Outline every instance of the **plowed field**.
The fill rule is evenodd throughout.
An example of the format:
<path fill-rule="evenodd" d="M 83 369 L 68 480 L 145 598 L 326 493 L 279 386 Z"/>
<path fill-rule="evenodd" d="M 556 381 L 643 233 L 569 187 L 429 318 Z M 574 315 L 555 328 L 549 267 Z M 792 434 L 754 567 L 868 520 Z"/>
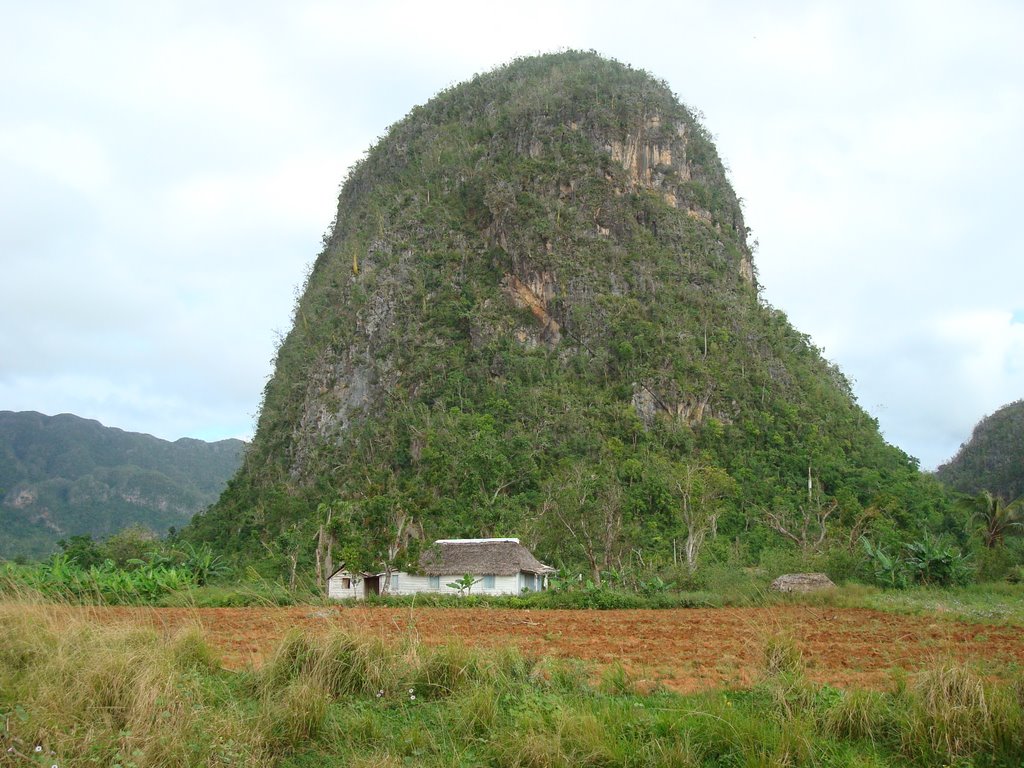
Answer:
<path fill-rule="evenodd" d="M 1024 633 L 1019 628 L 961 623 L 949 620 L 897 615 L 864 609 L 827 609 L 787 606 L 781 607 L 665 610 L 584 611 L 416 608 L 410 609 L 329 607 L 188 609 L 121 608 L 58 609 L 88 611 L 97 621 L 147 623 L 171 634 L 183 625 L 199 623 L 227 666 L 237 668 L 260 663 L 292 626 L 319 632 L 334 626 L 387 637 L 413 636 L 431 645 L 455 641 L 488 648 L 512 643 L 528 653 L 581 659 L 601 666 L 619 661 L 637 680 L 661 684 L 682 691 L 749 684 L 757 678 L 765 640 L 782 632 L 794 638 L 804 655 L 811 679 L 836 686 L 887 687 L 894 669 L 912 670 L 946 660 L 991 661 L 993 670 L 1011 663 L 1024 664 Z"/>

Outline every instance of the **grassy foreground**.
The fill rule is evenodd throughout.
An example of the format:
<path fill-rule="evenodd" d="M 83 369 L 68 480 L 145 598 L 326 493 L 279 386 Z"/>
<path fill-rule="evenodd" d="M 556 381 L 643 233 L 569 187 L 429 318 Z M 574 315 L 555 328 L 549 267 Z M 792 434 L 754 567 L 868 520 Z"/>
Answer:
<path fill-rule="evenodd" d="M 638 692 L 622 669 L 612 668 L 594 685 L 586 668 L 572 662 L 525 658 L 513 650 L 484 652 L 460 646 L 427 647 L 410 638 L 396 643 L 338 632 L 317 636 L 294 633 L 286 637 L 264 668 L 239 672 L 224 671 L 196 628 L 165 639 L 151 631 L 123 626 L 100 626 L 83 619 L 60 621 L 44 606 L 0 602 L 0 766 L 133 766 L 502 766 L 530 768 L 553 766 L 1019 766 L 1024 760 L 1024 675 L 997 684 L 962 666 L 943 666 L 894 683 L 888 692 L 844 691 L 807 682 L 795 644 L 781 637 L 767 643 L 762 680 L 751 689 L 682 696 L 665 691 Z"/>

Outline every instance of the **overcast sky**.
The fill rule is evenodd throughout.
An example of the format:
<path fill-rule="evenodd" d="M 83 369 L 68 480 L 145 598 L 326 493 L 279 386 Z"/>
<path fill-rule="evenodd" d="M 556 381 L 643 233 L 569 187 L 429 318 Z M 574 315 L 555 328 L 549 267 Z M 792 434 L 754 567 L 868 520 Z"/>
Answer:
<path fill-rule="evenodd" d="M 250 437 L 278 336 L 288 330 L 294 297 L 334 215 L 336 194 L 349 166 L 397 120 L 442 89 L 522 55 L 572 48 L 593 49 L 665 79 L 683 101 L 704 114 L 760 246 L 755 258 L 765 296 L 852 378 L 859 401 L 881 424 L 885 437 L 931 468 L 952 456 L 979 418 L 1024 395 L 1024 240 L 1020 225 L 1024 171 L 1024 4 L 1016 0 L 951 3 L 860 0 L 856 2 L 480 2 L 31 2 L 0 0 L 0 409 L 69 412 L 168 439 Z"/>

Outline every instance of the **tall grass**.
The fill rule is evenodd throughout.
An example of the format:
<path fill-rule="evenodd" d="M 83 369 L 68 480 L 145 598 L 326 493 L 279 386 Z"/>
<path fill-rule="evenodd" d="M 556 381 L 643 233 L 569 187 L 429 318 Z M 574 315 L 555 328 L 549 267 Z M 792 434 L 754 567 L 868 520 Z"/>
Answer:
<path fill-rule="evenodd" d="M 53 753 L 55 765 L 133 765 L 190 766 L 202 760 L 249 758 L 257 765 L 262 751 L 232 707 L 210 706 L 209 689 L 219 673 L 219 664 L 195 628 L 187 628 L 165 640 L 152 631 L 129 626 L 113 626 L 90 622 L 88 617 L 68 618 L 37 604 L 0 604 L 0 714 L 4 714 L 3 747 L 7 755 Z"/>
<path fill-rule="evenodd" d="M 642 696 L 622 667 L 608 666 L 595 685 L 593 671 L 573 660 L 533 659 L 511 649 L 479 650 L 456 644 L 428 648 L 411 636 L 395 641 L 331 630 L 321 635 L 290 632 L 262 668 L 225 672 L 195 626 L 166 637 L 137 627 L 100 625 L 80 611 L 72 618 L 41 605 L 0 603 L 0 766 L 32 765 L 37 756 L 60 766 L 315 766 L 507 766 L 515 768 L 705 766 L 1020 766 L 1024 761 L 1024 676 L 994 683 L 962 665 L 942 665 L 894 684 L 889 691 L 843 691 L 809 681 L 798 646 L 790 636 L 767 632 L 760 679 L 747 689 L 682 696 L 660 689 Z"/>

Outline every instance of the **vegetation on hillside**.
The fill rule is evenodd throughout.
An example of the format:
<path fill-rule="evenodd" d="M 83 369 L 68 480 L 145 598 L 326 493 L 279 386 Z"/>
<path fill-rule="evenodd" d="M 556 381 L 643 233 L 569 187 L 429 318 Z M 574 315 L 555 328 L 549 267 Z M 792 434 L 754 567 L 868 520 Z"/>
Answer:
<path fill-rule="evenodd" d="M 941 481 L 960 492 L 973 495 L 986 490 L 1006 502 L 1010 502 L 1024 496 L 1024 400 L 1018 400 L 999 409 L 994 413 L 984 418 L 975 426 L 970 440 L 964 444 L 951 460 L 937 469 L 936 474 Z"/>
<path fill-rule="evenodd" d="M 266 387 L 256 437 L 242 468 L 214 508 L 192 521 L 187 537 L 310 572 L 325 560 L 375 568 L 414 562 L 417 542 L 443 536 L 517 535 L 545 561 L 584 571 L 595 584 L 615 572 L 639 580 L 696 577 L 703 562 L 757 565 L 765 559 L 863 561 L 862 537 L 895 551 L 930 532 L 954 547 L 967 545 L 966 523 L 940 484 L 919 472 L 917 462 L 883 441 L 876 422 L 855 403 L 847 379 L 758 294 L 742 212 L 708 132 L 668 88 L 645 73 L 589 53 L 572 52 L 520 60 L 444 92 L 394 126 L 351 172 L 340 193 L 338 215 L 295 308 L 293 327 L 278 350 L 275 374 Z"/>
<path fill-rule="evenodd" d="M 194 514 L 214 502 L 240 464 L 244 443 L 235 439 L 211 443 L 190 439 L 169 442 L 144 434 L 126 432 L 68 414 L 50 417 L 38 413 L 0 411 L 0 530 L 0 557 L 42 557 L 56 550 L 58 539 L 81 535 L 106 537 L 137 523 L 161 535 L 171 527 L 183 527 Z"/>

